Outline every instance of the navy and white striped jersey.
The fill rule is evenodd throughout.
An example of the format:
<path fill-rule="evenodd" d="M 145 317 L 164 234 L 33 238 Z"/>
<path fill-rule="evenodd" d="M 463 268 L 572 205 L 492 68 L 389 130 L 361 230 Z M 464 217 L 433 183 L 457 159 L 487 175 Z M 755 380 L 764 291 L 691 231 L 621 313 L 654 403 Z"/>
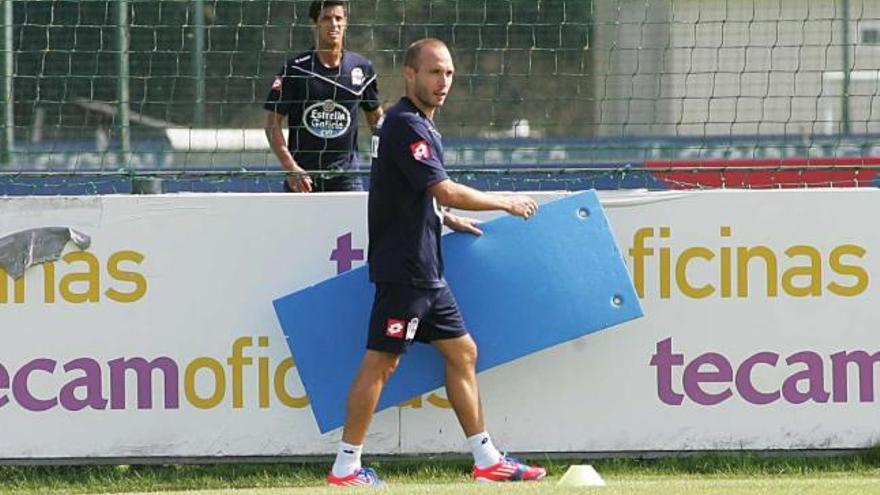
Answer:
<path fill-rule="evenodd" d="M 289 135 L 288 146 L 298 164 L 307 170 L 348 170 L 357 168 L 358 107 L 370 112 L 380 106 L 377 78 L 371 61 L 360 54 L 345 50 L 339 67 L 327 68 L 319 61 L 316 51 L 312 49 L 288 60 L 276 76 L 263 108 L 288 116 Z"/>

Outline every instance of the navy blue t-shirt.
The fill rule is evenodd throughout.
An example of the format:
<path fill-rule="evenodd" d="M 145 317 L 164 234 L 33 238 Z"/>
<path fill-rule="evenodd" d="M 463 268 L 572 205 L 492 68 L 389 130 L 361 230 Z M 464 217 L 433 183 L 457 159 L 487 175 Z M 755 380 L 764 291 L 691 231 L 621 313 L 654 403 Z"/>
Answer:
<path fill-rule="evenodd" d="M 290 59 L 275 77 L 264 108 L 288 116 L 289 133 L 288 146 L 298 164 L 306 170 L 348 170 L 357 168 L 357 150 L 358 106 L 370 112 L 380 106 L 376 74 L 371 61 L 356 52 L 344 51 L 340 66 L 328 69 L 321 63 L 314 49 Z"/>
<path fill-rule="evenodd" d="M 379 133 L 378 151 L 373 159 L 368 207 L 369 237 L 368 261 L 371 280 L 375 283 L 393 283 L 425 288 L 445 287 L 440 239 L 442 230 L 442 212 L 428 188 L 448 178 L 443 165 L 443 152 L 440 134 L 429 119 L 406 97 L 386 111 L 384 122 Z"/>

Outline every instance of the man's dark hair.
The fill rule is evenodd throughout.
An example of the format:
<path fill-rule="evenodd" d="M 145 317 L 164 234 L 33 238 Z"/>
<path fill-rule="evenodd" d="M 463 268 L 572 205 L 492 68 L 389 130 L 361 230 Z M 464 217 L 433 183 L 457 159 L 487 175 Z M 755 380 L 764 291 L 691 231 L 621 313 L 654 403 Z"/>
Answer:
<path fill-rule="evenodd" d="M 348 1 L 344 0 L 313 0 L 309 9 L 309 16 L 313 22 L 316 22 L 320 16 L 323 9 L 332 7 L 341 6 L 344 8 L 346 17 L 348 17 Z"/>
<path fill-rule="evenodd" d="M 422 48 L 429 45 L 446 47 L 447 45 L 441 40 L 433 38 L 427 38 L 411 43 L 405 52 L 404 59 L 404 66 L 409 67 L 417 71 L 419 68 L 420 57 Z"/>

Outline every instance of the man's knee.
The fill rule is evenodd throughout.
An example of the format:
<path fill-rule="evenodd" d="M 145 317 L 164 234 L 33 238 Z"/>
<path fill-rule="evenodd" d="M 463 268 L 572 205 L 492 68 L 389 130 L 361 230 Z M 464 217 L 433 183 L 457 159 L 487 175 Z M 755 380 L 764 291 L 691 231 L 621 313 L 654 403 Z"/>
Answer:
<path fill-rule="evenodd" d="M 466 340 L 463 346 L 462 355 L 463 359 L 469 364 L 475 366 L 477 361 L 478 354 L 478 350 L 475 342 L 467 335 Z"/>
<path fill-rule="evenodd" d="M 478 350 L 476 344 L 468 334 L 462 337 L 443 342 L 445 348 L 444 357 L 448 363 L 456 367 L 464 369 L 475 368 L 478 356 Z"/>
<path fill-rule="evenodd" d="M 364 358 L 362 367 L 366 371 L 379 377 L 385 382 L 395 372 L 399 364 L 400 359 L 400 355 L 392 353 L 371 350 L 367 350 Z"/>

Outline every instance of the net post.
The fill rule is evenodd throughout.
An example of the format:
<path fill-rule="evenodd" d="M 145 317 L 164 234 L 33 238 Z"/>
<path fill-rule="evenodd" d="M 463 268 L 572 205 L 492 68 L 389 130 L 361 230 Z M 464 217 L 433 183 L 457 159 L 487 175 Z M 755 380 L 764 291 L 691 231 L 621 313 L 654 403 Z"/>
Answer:
<path fill-rule="evenodd" d="M 129 9 L 129 0 L 117 0 L 116 4 L 117 8 L 116 26 L 117 70 L 117 100 L 118 108 L 116 118 L 116 124 L 118 136 L 119 167 L 126 167 L 130 165 L 131 146 L 130 125 L 130 89 L 129 85 L 130 69 L 130 60 L 129 56 L 130 40 L 129 21 L 128 17 Z"/>
<path fill-rule="evenodd" d="M 192 56 L 192 65 L 191 69 L 194 87 L 195 103 L 193 110 L 193 127 L 198 128 L 203 128 L 205 124 L 205 100 L 206 94 L 204 49 L 205 51 L 205 23 L 204 0 L 192 0 L 193 16 L 193 32 L 194 42 Z"/>
<path fill-rule="evenodd" d="M 850 0 L 842 0 L 842 65 L 843 77 L 841 107 L 842 131 L 844 135 L 849 135 L 851 130 L 849 110 L 850 78 L 850 73 L 852 69 L 850 58 L 850 39 L 849 35 L 850 25 Z"/>
<path fill-rule="evenodd" d="M 3 8 L 2 27 L 2 46 L 0 50 L 2 54 L 2 63 L 0 63 L 0 70 L 2 70 L 2 84 L 0 84 L 0 106 L 3 122 L 3 132 L 0 138 L 1 145 L 0 150 L 0 165 L 11 165 L 13 161 L 14 143 L 14 100 L 13 96 L 14 66 L 13 21 L 13 0 L 2 0 Z"/>

